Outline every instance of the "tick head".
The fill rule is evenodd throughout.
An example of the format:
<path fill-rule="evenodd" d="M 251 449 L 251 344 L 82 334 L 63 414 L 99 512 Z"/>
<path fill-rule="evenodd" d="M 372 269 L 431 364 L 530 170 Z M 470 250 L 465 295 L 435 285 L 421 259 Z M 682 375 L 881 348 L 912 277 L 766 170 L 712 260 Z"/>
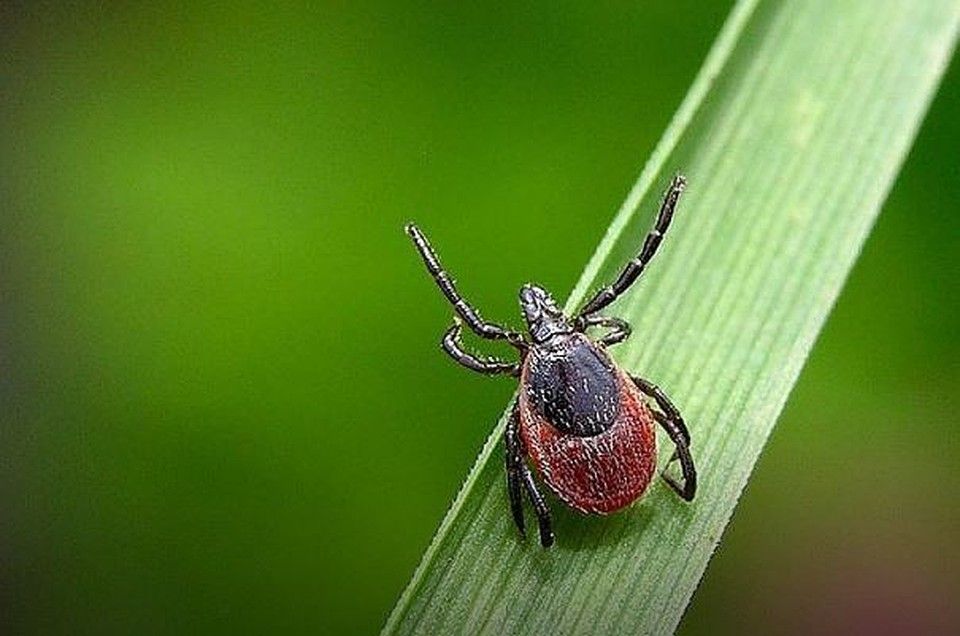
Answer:
<path fill-rule="evenodd" d="M 564 333 L 570 333 L 572 329 L 566 318 L 549 293 L 541 287 L 533 284 L 526 284 L 521 289 L 519 295 L 520 303 L 532 340 L 536 343 L 540 343 L 557 334 Z"/>

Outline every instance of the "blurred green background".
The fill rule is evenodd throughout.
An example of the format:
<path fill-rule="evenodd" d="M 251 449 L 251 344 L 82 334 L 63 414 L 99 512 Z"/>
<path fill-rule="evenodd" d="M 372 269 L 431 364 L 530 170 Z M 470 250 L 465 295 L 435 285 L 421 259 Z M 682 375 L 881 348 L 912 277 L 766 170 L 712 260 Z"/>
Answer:
<path fill-rule="evenodd" d="M 7 633 L 372 633 L 379 629 L 513 389 L 510 381 L 481 379 L 454 366 L 436 347 L 451 314 L 400 230 L 413 217 L 427 230 L 466 291 L 490 316 L 518 325 L 517 287 L 530 279 L 567 294 L 690 83 L 732 3 L 659 0 L 622 3 L 524 3 L 511 7 L 417 3 L 267 7 L 258 2 L 202 8 L 188 4 L 0 6 L 0 267 L 0 498 L 0 631 Z M 872 624 L 929 632 L 960 630 L 960 515 L 957 504 L 960 470 L 957 260 L 960 189 L 960 67 L 954 62 L 894 191 L 741 502 L 728 533 L 681 626 L 681 633 L 841 631 Z"/>

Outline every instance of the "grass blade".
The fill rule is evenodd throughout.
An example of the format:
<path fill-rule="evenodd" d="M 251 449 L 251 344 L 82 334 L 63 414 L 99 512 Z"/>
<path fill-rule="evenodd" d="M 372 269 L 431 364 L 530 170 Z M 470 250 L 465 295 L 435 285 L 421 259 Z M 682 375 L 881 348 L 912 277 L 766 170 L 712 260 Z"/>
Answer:
<path fill-rule="evenodd" d="M 861 2 L 856 0 L 743 0 L 736 5 L 694 85 L 570 297 L 568 308 L 576 306 L 592 288 L 608 280 L 639 247 L 668 178 L 681 168 L 691 182 L 665 246 L 644 280 L 609 312 L 632 321 L 635 337 L 612 351 L 624 367 L 659 382 L 682 409 L 692 432 L 701 488 L 693 505 L 684 505 L 660 483 L 628 511 L 609 518 L 582 518 L 554 503 L 558 545 L 550 551 L 517 540 L 507 512 L 499 442 L 503 420 L 491 436 L 387 623 L 383 633 L 662 633 L 674 630 L 731 515 L 752 468 L 896 176 L 952 52 L 960 20 L 960 1 L 950 0 Z"/>

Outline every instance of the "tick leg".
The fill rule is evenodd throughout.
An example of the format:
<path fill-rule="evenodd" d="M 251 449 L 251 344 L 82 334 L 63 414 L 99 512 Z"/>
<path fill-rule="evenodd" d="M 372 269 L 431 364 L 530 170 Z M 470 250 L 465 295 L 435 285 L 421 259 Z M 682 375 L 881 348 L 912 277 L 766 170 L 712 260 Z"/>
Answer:
<path fill-rule="evenodd" d="M 540 540 L 542 547 L 547 548 L 553 545 L 555 538 L 552 528 L 552 522 L 549 508 L 543 496 L 539 491 L 529 468 L 524 464 L 522 467 L 522 472 L 527 493 L 530 498 L 536 514 L 538 521 Z"/>
<path fill-rule="evenodd" d="M 444 295 L 453 306 L 456 312 L 477 335 L 486 339 L 497 339 L 506 340 L 511 344 L 517 347 L 524 347 L 522 334 L 508 330 L 494 323 L 484 321 L 479 312 L 466 301 L 456 288 L 454 281 L 450 275 L 444 270 L 437 255 L 420 229 L 414 223 L 409 223 L 405 228 L 406 233 L 411 237 L 429 272 Z"/>
<path fill-rule="evenodd" d="M 519 376 L 519 364 L 509 363 L 496 359 L 490 358 L 481 359 L 465 351 L 460 341 L 461 325 L 460 320 L 455 320 L 454 324 L 446 331 L 441 342 L 443 350 L 462 366 L 479 373 L 488 375 L 505 374 Z"/>
<path fill-rule="evenodd" d="M 682 498 L 688 501 L 692 500 L 696 490 L 696 469 L 689 449 L 691 442 L 690 434 L 682 417 L 675 405 L 659 387 L 646 379 L 638 377 L 633 377 L 634 384 L 644 393 L 654 399 L 662 413 L 654 412 L 655 417 L 674 443 L 676 448 L 669 461 L 668 465 L 679 458 L 684 478 L 684 483 L 682 487 L 664 471 L 661 476 Z"/>
<path fill-rule="evenodd" d="M 577 327 L 579 331 L 584 332 L 588 327 L 599 326 L 608 328 L 612 330 L 596 341 L 603 347 L 611 346 L 619 343 L 627 339 L 632 332 L 631 326 L 625 321 L 621 319 L 613 317 L 595 316 L 587 316 L 578 320 Z"/>
<path fill-rule="evenodd" d="M 507 487 L 511 511 L 514 521 L 522 537 L 525 537 L 525 525 L 522 506 L 522 496 L 521 487 L 523 479 L 522 475 L 523 455 L 518 429 L 519 421 L 519 413 L 518 406 L 515 402 L 505 430 L 505 452 L 507 483 Z"/>
<path fill-rule="evenodd" d="M 639 254 L 625 266 L 614 283 L 599 290 L 584 306 L 578 316 L 586 316 L 596 313 L 611 303 L 629 288 L 640 276 L 657 251 L 670 225 L 678 200 L 686 185 L 686 179 L 681 175 L 677 175 L 673 179 L 661 205 L 653 230 L 647 235 Z"/>
<path fill-rule="evenodd" d="M 683 486 L 679 484 L 664 470 L 661 475 L 665 482 L 685 501 L 692 501 L 695 495 L 697 484 L 696 469 L 688 446 L 676 422 L 655 411 L 654 416 L 670 437 L 676 446 L 674 458 L 678 457 L 680 461 L 684 480 Z"/>
<path fill-rule="evenodd" d="M 690 434 L 682 417 L 679 411 L 662 389 L 653 383 L 643 378 L 637 376 L 632 378 L 636 386 L 644 393 L 655 400 L 658 406 L 666 416 L 666 417 L 675 422 L 686 445 L 689 446 L 691 442 Z"/>
<path fill-rule="evenodd" d="M 505 433 L 507 483 L 512 515 L 521 535 L 525 537 L 525 529 L 522 506 L 521 486 L 525 489 L 534 509 L 538 522 L 541 545 L 546 548 L 553 544 L 555 537 L 553 532 L 550 512 L 545 499 L 538 489 L 531 472 L 525 463 L 522 443 L 519 433 L 519 406 L 515 404 L 509 418 Z"/>

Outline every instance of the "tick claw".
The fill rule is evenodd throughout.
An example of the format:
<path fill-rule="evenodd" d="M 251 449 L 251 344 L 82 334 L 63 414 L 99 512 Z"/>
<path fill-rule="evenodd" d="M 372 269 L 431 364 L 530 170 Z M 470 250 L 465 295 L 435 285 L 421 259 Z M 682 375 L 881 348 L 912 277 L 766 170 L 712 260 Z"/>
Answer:
<path fill-rule="evenodd" d="M 540 537 L 542 547 L 547 548 L 551 547 L 554 544 L 555 538 L 554 534 L 552 532 L 545 535 L 541 535 L 541 539 Z"/>

